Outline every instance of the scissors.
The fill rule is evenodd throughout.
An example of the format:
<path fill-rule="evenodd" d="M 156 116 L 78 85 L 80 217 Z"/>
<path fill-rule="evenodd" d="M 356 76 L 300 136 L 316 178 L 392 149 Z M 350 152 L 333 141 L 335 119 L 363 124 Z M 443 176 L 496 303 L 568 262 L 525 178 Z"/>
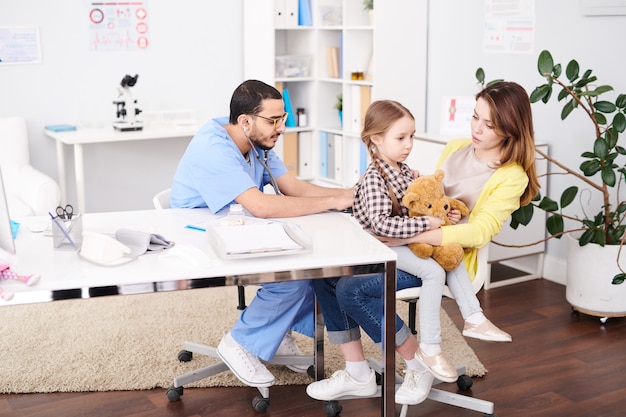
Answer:
<path fill-rule="evenodd" d="M 66 207 L 58 206 L 56 209 L 56 213 L 58 217 L 64 220 L 71 220 L 71 219 L 73 215 L 73 206 L 69 204 L 68 204 L 64 206 Z"/>

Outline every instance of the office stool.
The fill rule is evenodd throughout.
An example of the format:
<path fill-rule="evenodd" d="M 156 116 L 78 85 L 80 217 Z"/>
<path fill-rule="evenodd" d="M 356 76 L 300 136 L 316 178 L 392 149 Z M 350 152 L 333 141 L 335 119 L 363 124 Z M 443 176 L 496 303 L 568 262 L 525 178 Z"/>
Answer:
<path fill-rule="evenodd" d="M 219 362 L 189 372 L 174 378 L 173 385 L 169 387 L 166 393 L 168 399 L 173 402 L 178 401 L 184 392 L 184 385 L 230 370 L 220 359 L 215 347 L 200 344 L 192 342 L 185 342 L 182 350 L 178 352 L 177 359 L 182 362 L 188 362 L 192 360 L 194 353 L 216 358 Z M 314 368 L 315 362 L 314 356 L 303 355 L 301 356 L 284 356 L 276 356 L 269 361 L 264 361 L 264 363 L 272 365 L 309 365 L 307 373 L 310 377 L 315 378 L 315 372 Z M 255 396 L 252 400 L 252 406 L 254 410 L 260 413 L 266 412 L 270 402 L 269 393 L 269 387 L 257 387 L 260 395 Z M 239 302 L 237 309 L 242 311 L 246 308 L 244 287 L 238 285 L 238 298 Z"/>

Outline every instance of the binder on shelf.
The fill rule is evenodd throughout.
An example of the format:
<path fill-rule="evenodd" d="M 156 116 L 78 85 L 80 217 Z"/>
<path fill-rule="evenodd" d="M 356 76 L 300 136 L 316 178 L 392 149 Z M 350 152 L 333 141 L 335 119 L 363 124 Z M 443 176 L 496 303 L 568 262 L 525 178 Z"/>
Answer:
<path fill-rule="evenodd" d="M 312 140 L 312 132 L 308 131 L 298 133 L 298 176 L 305 179 L 313 178 L 312 155 L 313 151 Z"/>
<path fill-rule="evenodd" d="M 329 78 L 339 78 L 340 74 L 339 69 L 339 47 L 327 47 L 326 50 L 327 69 Z"/>
<path fill-rule="evenodd" d="M 320 164 L 320 171 L 319 175 L 323 178 L 328 178 L 328 136 L 327 132 L 320 131 L 320 140 L 319 144 L 320 144 L 319 150 Z"/>
<path fill-rule="evenodd" d="M 362 176 L 365 172 L 367 168 L 368 162 L 368 158 L 369 156 L 365 145 L 363 141 L 359 140 L 359 177 Z"/>
<path fill-rule="evenodd" d="M 274 0 L 274 22 L 276 28 L 281 28 L 294 27 L 298 26 L 298 0 Z"/>
<path fill-rule="evenodd" d="M 286 89 L 283 89 L 283 99 L 285 107 L 285 111 L 288 112 L 288 117 L 285 123 L 286 128 L 287 127 L 296 127 L 297 125 L 294 112 L 293 111 L 291 100 L 288 89 L 284 88 Z"/>
<path fill-rule="evenodd" d="M 334 149 L 333 147 L 334 154 L 333 158 L 334 162 L 334 172 L 332 176 L 336 181 L 343 181 L 343 169 L 344 171 L 343 162 L 343 135 L 333 134 L 333 141 Z"/>
<path fill-rule="evenodd" d="M 283 135 L 283 161 L 287 170 L 295 176 L 299 175 L 298 174 L 298 132 L 285 132 Z"/>
<path fill-rule="evenodd" d="M 328 134 L 327 143 L 326 155 L 327 161 L 327 178 L 332 179 L 336 179 L 335 174 L 336 163 L 335 158 L 336 154 L 335 153 L 335 134 Z"/>
<path fill-rule="evenodd" d="M 312 26 L 312 20 L 311 9 L 309 0 L 299 0 L 298 5 L 298 25 L 303 26 Z"/>
<path fill-rule="evenodd" d="M 371 101 L 371 87 L 367 86 L 353 85 L 351 87 L 351 110 L 350 129 L 354 132 L 361 132 L 365 115 Z"/>

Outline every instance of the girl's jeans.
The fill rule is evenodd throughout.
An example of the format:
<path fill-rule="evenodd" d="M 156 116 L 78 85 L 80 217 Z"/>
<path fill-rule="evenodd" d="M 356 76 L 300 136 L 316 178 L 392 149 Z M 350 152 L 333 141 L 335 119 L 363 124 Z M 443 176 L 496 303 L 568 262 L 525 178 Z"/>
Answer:
<path fill-rule="evenodd" d="M 382 341 L 383 293 L 384 273 L 366 276 L 348 277 L 313 280 L 314 289 L 324 317 L 330 343 L 339 344 L 360 339 L 360 325 L 377 345 Z M 457 301 L 464 319 L 476 311 L 482 311 L 473 290 L 463 263 L 453 271 L 447 273 L 432 259 L 421 259 L 416 257 L 404 246 L 412 258 L 408 257 L 406 252 L 398 251 L 397 290 L 414 287 L 421 287 L 419 315 L 421 343 L 441 344 L 440 306 L 444 282 L 446 278 L 451 292 Z M 405 323 L 396 315 L 396 346 L 401 345 L 411 334 Z M 403 268 L 410 269 L 410 273 Z"/>

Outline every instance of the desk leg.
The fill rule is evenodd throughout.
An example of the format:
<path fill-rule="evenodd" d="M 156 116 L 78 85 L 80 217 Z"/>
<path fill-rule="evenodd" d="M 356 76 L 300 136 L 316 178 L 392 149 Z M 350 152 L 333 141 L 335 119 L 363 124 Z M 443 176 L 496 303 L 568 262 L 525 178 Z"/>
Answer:
<path fill-rule="evenodd" d="M 324 358 L 324 321 L 322 313 L 318 303 L 316 300 L 315 305 L 315 334 L 314 338 L 315 348 L 315 380 L 319 381 L 325 378 L 325 374 L 324 367 L 325 369 Z"/>
<path fill-rule="evenodd" d="M 383 350 L 383 360 L 384 366 L 383 370 L 382 403 L 382 409 L 381 416 L 387 417 L 391 417 L 395 415 L 395 386 L 396 382 L 395 378 L 396 374 L 395 369 L 395 332 L 396 300 L 396 261 L 391 261 L 386 263 L 385 271 L 386 277 L 386 284 L 384 290 L 384 312 L 383 333 L 384 337 Z"/>
<path fill-rule="evenodd" d="M 57 166 L 57 169 L 60 189 L 61 193 L 61 206 L 67 204 L 67 189 L 66 176 L 65 165 L 64 150 L 64 146 L 62 142 L 56 139 Z"/>
<path fill-rule="evenodd" d="M 77 205 L 78 213 L 86 213 L 85 191 L 84 168 L 84 162 L 83 149 L 82 144 L 74 144 L 75 174 L 76 179 L 76 183 Z"/>

